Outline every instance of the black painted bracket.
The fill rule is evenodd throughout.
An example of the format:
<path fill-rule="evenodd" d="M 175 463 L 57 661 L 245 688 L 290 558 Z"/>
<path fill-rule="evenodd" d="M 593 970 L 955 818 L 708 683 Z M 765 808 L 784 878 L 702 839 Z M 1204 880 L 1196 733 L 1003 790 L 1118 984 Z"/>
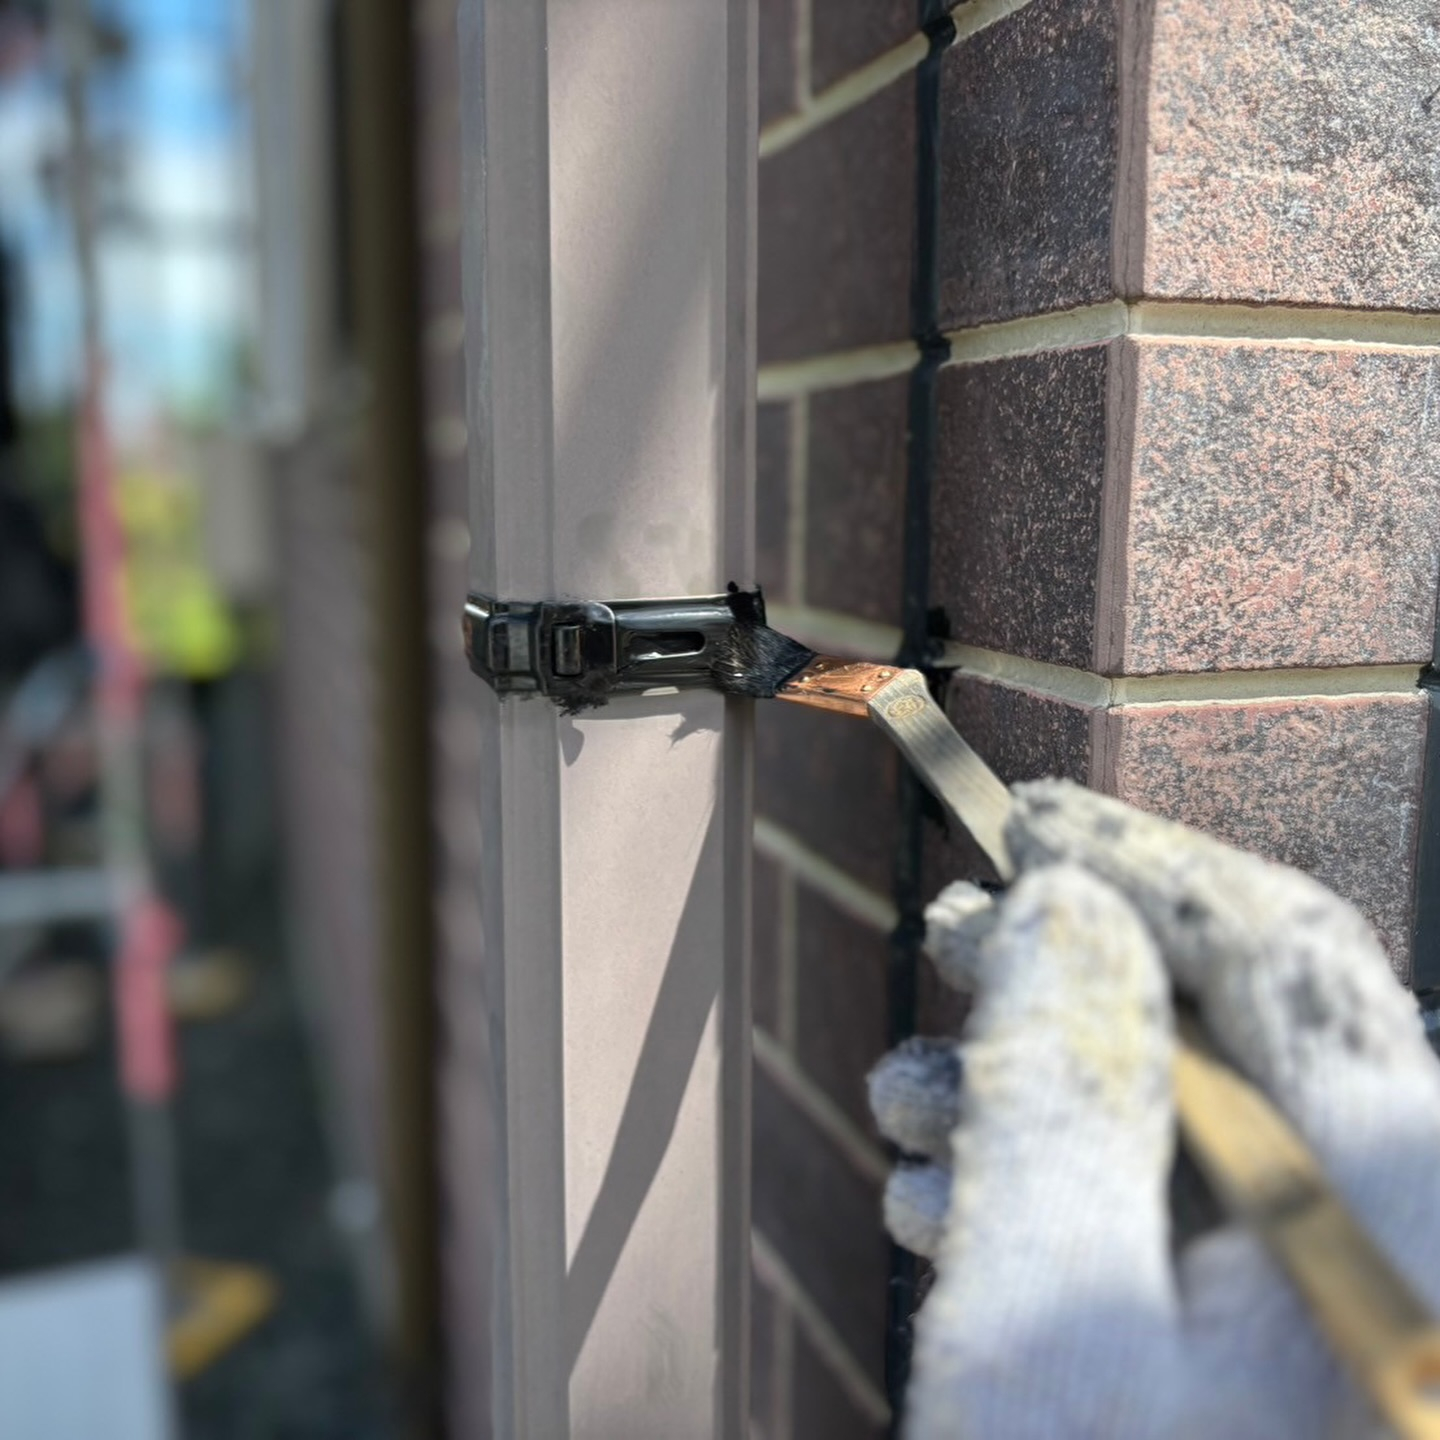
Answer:
<path fill-rule="evenodd" d="M 1424 769 L 1415 874 L 1415 910 L 1412 951 L 1412 987 L 1424 1010 L 1440 1012 L 1440 672 L 1430 666 L 1421 677 L 1421 690 L 1428 702 Z M 1437 1030 L 1432 1029 L 1432 1042 Z"/>

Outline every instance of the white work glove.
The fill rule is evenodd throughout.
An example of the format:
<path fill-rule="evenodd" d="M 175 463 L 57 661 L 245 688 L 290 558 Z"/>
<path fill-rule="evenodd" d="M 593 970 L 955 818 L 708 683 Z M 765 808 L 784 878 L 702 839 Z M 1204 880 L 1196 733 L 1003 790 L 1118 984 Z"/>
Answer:
<path fill-rule="evenodd" d="M 1061 781 L 1018 786 L 1007 839 L 1021 878 L 997 904 L 971 885 L 951 885 L 928 910 L 928 948 L 943 978 L 975 994 L 962 1042 L 913 1041 L 885 1058 L 871 1075 L 871 1103 L 883 1133 L 922 1162 L 899 1168 L 886 1191 L 886 1221 L 898 1242 L 936 1261 L 937 1279 L 920 1312 L 905 1432 L 909 1440 L 1196 1437 L 1316 1440 L 1387 1433 L 1328 1352 L 1297 1296 L 1252 1235 L 1229 1226 L 1172 1251 L 1166 1187 L 1177 1135 L 1171 1080 L 1172 989 L 1196 1001 L 1211 1037 L 1292 1121 L 1359 1220 L 1431 1307 L 1440 1306 L 1440 1075 L 1412 999 L 1396 982 L 1377 939 L 1355 910 L 1312 879 Z"/>

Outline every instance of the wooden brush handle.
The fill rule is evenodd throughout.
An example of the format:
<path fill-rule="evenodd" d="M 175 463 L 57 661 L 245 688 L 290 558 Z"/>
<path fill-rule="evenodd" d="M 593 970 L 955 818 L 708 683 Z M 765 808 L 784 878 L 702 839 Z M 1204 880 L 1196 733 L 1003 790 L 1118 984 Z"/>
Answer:
<path fill-rule="evenodd" d="M 1013 869 L 1002 834 L 1012 804 L 1007 787 L 961 736 L 931 696 L 923 674 L 916 670 L 820 656 L 777 691 L 777 698 L 855 716 L 868 716 L 886 733 L 957 822 L 973 836 L 1004 881 L 1013 878 Z"/>
<path fill-rule="evenodd" d="M 1303 1141 L 1260 1092 L 1217 1059 L 1192 1016 L 1182 1014 L 1174 1070 L 1178 1112 L 1185 1145 L 1230 1215 L 1253 1228 L 1301 1295 L 1328 1344 L 1396 1433 L 1411 1440 L 1440 1438 L 1440 1330 L 1430 1312 L 1339 1198 Z"/>

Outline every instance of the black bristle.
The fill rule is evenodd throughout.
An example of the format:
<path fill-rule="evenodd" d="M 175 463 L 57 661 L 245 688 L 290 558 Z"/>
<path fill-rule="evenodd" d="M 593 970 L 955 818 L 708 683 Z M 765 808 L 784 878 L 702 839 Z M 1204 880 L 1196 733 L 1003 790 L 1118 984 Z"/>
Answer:
<path fill-rule="evenodd" d="M 713 644 L 710 672 L 717 687 L 725 693 L 761 698 L 773 698 L 780 687 L 815 659 L 815 652 L 747 615 L 736 613 L 736 621 L 722 641 Z"/>

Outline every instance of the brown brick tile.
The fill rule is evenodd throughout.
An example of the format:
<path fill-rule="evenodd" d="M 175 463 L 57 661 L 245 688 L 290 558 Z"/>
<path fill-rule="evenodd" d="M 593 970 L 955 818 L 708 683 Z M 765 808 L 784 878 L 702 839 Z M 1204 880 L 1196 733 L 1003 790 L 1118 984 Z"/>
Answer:
<path fill-rule="evenodd" d="M 940 96 L 941 211 L 941 322 L 948 329 L 1043 311 L 1066 309 L 1108 298 L 1111 293 L 1111 221 L 1115 184 L 1118 117 L 1115 0 L 1037 0 L 957 45 L 945 57 Z"/>
<path fill-rule="evenodd" d="M 1107 429 L 1106 392 L 1112 346 L 1093 346 L 943 369 L 938 380 L 939 431 L 932 505 L 932 601 L 945 609 L 953 638 L 992 649 L 1087 668 L 1092 654 Z"/>
<path fill-rule="evenodd" d="M 905 499 L 908 380 L 900 378 L 814 394 L 809 401 L 810 416 L 805 555 L 805 601 L 812 606 L 853 614 L 882 623 L 898 623 L 900 617 Z"/>
<path fill-rule="evenodd" d="M 1435 361 L 1423 354 L 1224 342 L 1180 343 L 1144 340 L 1125 342 L 1126 392 L 1134 410 L 1115 419 L 1132 437 L 1128 484 L 1115 487 L 1115 524 L 1098 657 L 1101 671 L 1137 673 L 1423 661 L 1431 655 L 1440 533 L 1440 449 L 1423 438 L 1432 426 L 1440 439 L 1440 407 L 1432 397 Z"/>
<path fill-rule="evenodd" d="M 1390 0 L 1384 5 L 1229 0 L 1224 4 L 1173 0 L 1155 7 L 1148 113 L 1148 233 L 1145 244 L 1144 289 L 1154 295 L 1425 309 L 1440 308 L 1440 195 L 1435 182 L 1437 83 L 1434 0 Z"/>
<path fill-rule="evenodd" d="M 888 1244 L 882 1228 L 880 1186 L 859 1174 L 759 1068 L 754 1077 L 753 1151 L 753 1217 L 755 1226 L 803 1286 L 866 1373 L 878 1383 L 882 1372 Z"/>
<path fill-rule="evenodd" d="M 857 1405 L 803 1333 L 797 1328 L 794 1368 L 794 1387 L 792 1440 L 882 1440 L 886 1429 L 872 1420 Z"/>
<path fill-rule="evenodd" d="M 794 110 L 797 91 L 796 0 L 759 0 L 758 62 L 759 66 L 759 121 L 761 125 Z"/>
<path fill-rule="evenodd" d="M 964 737 L 1007 784 L 1055 775 L 1086 783 L 1091 769 L 1092 728 L 1096 722 L 1093 709 L 976 677 L 954 675 L 950 680 L 945 699 L 946 712 Z M 957 828 L 946 832 L 937 824 L 928 830 L 924 863 L 927 893 L 931 895 L 956 878 L 992 878 L 991 869 L 967 835 Z"/>
<path fill-rule="evenodd" d="M 916 1033 L 928 1036 L 959 1036 L 970 1007 L 969 998 L 943 983 L 939 978 L 932 964 L 922 959 L 917 979 Z"/>
<path fill-rule="evenodd" d="M 802 1068 L 861 1129 L 873 1133 L 864 1078 L 886 1049 L 888 938 L 832 906 L 823 896 L 801 885 L 797 905 L 798 982 L 797 987 L 797 1055 Z"/>
<path fill-rule="evenodd" d="M 770 600 L 794 599 L 791 593 L 788 557 L 790 499 L 789 494 L 791 402 L 758 404 L 756 414 L 756 578 Z"/>
<path fill-rule="evenodd" d="M 818 0 L 812 9 L 812 86 L 818 93 L 887 51 L 912 38 L 918 31 L 918 6 L 915 0 Z"/>
<path fill-rule="evenodd" d="M 775 1369 L 776 1302 L 771 1293 L 752 1273 L 750 1290 L 751 1304 L 750 1331 L 750 1415 L 759 1427 L 763 1440 L 778 1440 L 770 1433 L 776 1381 Z"/>
<path fill-rule="evenodd" d="M 1091 708 L 978 677 L 958 674 L 951 677 L 945 699 L 945 709 L 957 728 L 1007 784 L 1050 776 L 1086 781 L 1090 762 L 1092 712 Z"/>
<path fill-rule="evenodd" d="M 880 893 L 889 892 L 896 833 L 896 751 L 878 729 L 864 721 L 772 700 L 756 706 L 756 810 Z"/>
<path fill-rule="evenodd" d="M 909 332 L 909 292 L 914 203 L 914 81 L 909 76 L 759 165 L 759 354 L 762 362 L 791 359 L 905 339 Z"/>
<path fill-rule="evenodd" d="M 1131 804 L 1174 818 L 1312 874 L 1358 905 L 1378 928 L 1401 977 L 1408 973 L 1418 806 L 1423 756 L 1426 702 L 1418 692 L 1414 695 L 1287 699 L 1243 703 L 1125 706 L 1109 712 L 1097 782 Z"/>
<path fill-rule="evenodd" d="M 776 863 L 757 852 L 753 857 L 752 1011 L 755 1021 L 773 1034 L 778 1034 L 779 981 L 781 958 L 781 901 L 782 885 L 788 883 Z"/>

